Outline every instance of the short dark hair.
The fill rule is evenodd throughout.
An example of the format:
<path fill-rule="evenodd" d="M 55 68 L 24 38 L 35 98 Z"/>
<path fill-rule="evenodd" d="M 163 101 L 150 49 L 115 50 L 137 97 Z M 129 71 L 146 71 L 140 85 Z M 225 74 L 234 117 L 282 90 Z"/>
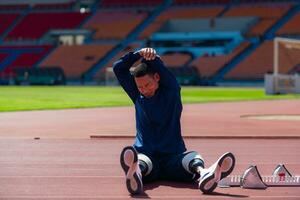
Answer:
<path fill-rule="evenodd" d="M 135 77 L 141 77 L 147 75 L 153 75 L 154 73 L 154 72 L 147 64 L 142 62 L 142 63 L 139 64 L 131 69 L 131 74 Z"/>

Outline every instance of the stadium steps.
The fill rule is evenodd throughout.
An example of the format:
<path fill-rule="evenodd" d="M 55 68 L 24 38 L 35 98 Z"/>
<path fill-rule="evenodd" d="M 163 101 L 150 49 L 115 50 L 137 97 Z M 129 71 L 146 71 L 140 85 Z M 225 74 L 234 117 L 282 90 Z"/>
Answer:
<path fill-rule="evenodd" d="M 300 10 L 300 4 L 297 4 L 297 5 L 293 7 L 280 19 L 268 30 L 266 32 L 264 36 L 264 39 L 272 39 L 276 36 L 276 32 L 287 22 L 295 16 Z"/>
<path fill-rule="evenodd" d="M 6 68 L 8 66 L 14 61 L 18 58 L 19 54 L 11 54 L 5 58 L 0 64 L 0 72 Z M 1 54 L 1 50 L 0 52 Z"/>
<path fill-rule="evenodd" d="M 57 49 L 57 46 L 53 46 L 53 47 L 49 49 L 47 53 L 37 62 L 36 63 L 36 64 L 32 67 L 37 68 L 39 67 L 41 63 L 43 63 L 46 58 Z"/>
<path fill-rule="evenodd" d="M 21 13 L 21 14 L 6 30 L 2 35 L 1 37 L 0 35 L 0 43 L 2 44 L 4 40 L 7 36 L 15 27 L 18 23 L 22 21 L 25 17 L 25 16 L 33 9 L 29 6 L 25 11 Z"/>
<path fill-rule="evenodd" d="M 252 43 L 242 52 L 236 56 L 216 73 L 216 75 L 212 78 L 211 83 L 214 84 L 217 82 L 222 81 L 225 74 L 227 73 L 248 56 L 259 47 L 260 43 L 258 40 L 254 39 L 250 42 Z"/>
<path fill-rule="evenodd" d="M 223 11 L 218 14 L 217 17 L 217 18 L 222 17 L 223 17 L 224 14 L 231 8 L 232 2 L 231 3 L 227 3 L 224 7 Z"/>
<path fill-rule="evenodd" d="M 109 52 L 100 60 L 85 73 L 86 75 L 86 79 L 90 79 L 91 78 L 103 67 L 118 53 L 122 50 L 137 38 L 140 33 L 151 23 L 152 23 L 159 14 L 168 8 L 172 4 L 172 0 L 165 0 L 162 4 L 155 9 L 144 21 L 140 24 L 125 38 Z"/>

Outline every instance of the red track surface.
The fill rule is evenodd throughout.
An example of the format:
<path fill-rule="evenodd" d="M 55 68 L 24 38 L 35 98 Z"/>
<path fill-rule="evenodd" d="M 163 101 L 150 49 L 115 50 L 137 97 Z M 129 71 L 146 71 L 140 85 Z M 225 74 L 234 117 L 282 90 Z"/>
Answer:
<path fill-rule="evenodd" d="M 122 108 L 86 109 L 56 111 L 40 111 L 30 112 L 0 113 L 0 176 L 0 199 L 126 199 L 131 198 L 128 194 L 124 182 L 123 173 L 119 165 L 119 154 L 123 146 L 132 144 L 133 138 L 120 138 L 116 136 L 133 136 L 134 128 L 133 108 Z M 243 115 L 270 114 L 300 114 L 300 101 L 264 101 L 262 102 L 225 103 L 190 105 L 184 105 L 183 122 L 183 131 L 185 136 L 196 136 L 201 138 L 189 138 L 185 140 L 189 150 L 195 150 L 201 153 L 205 159 L 207 167 L 214 162 L 224 151 L 232 151 L 235 155 L 237 160 L 236 167 L 232 174 L 240 175 L 250 164 L 256 164 L 262 175 L 270 175 L 277 164 L 284 163 L 290 172 L 295 175 L 300 175 L 300 121 L 282 121 L 276 120 L 264 121 L 240 118 Z M 204 195 L 197 189 L 195 184 L 185 184 L 166 182 L 160 182 L 146 186 L 145 195 L 138 198 L 165 199 L 285 199 L 300 199 L 300 187 L 275 187 L 264 190 L 247 190 L 239 188 L 218 188 L 213 195 Z M 103 139 L 88 139 L 90 135 L 115 135 L 115 137 Z M 32 137 L 41 137 L 41 140 L 33 140 Z M 264 139 L 257 137 L 262 135 Z M 220 135 L 223 139 L 218 138 Z"/>
<path fill-rule="evenodd" d="M 241 118 L 241 116 L 250 115 L 255 115 L 282 114 L 300 115 L 300 100 L 282 100 L 278 101 L 268 101 L 246 102 L 197 104 L 184 105 L 182 117 L 182 131 L 184 136 L 200 136 L 205 137 L 220 136 L 224 137 L 241 136 L 243 137 L 248 136 L 252 137 L 255 136 L 293 136 L 300 137 L 300 130 L 299 121 L 269 120 L 270 121 Z M 115 136 L 134 136 L 135 130 L 134 108 L 130 107 L 121 107 L 117 108 L 79 109 L 68 110 L 46 111 L 20 112 L 0 113 L 0 137 L 32 137 L 51 138 L 89 138 L 91 135 L 104 136 L 110 135 Z"/>

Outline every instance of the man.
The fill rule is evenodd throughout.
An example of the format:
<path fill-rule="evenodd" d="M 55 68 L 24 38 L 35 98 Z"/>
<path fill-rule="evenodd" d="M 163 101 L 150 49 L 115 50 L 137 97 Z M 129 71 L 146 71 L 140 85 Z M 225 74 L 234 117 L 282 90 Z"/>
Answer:
<path fill-rule="evenodd" d="M 154 49 L 150 48 L 144 48 L 136 52 L 130 52 L 125 55 L 114 63 L 114 71 L 121 85 L 133 102 L 135 107 L 136 125 L 137 132 L 134 145 L 125 147 L 121 153 L 120 160 L 121 165 L 126 175 L 126 185 L 130 194 L 139 194 L 143 192 L 143 183 L 159 180 L 184 181 L 198 181 L 199 189 L 204 193 L 210 193 L 215 189 L 219 180 L 227 176 L 232 172 L 235 163 L 235 159 L 232 153 L 226 153 L 219 158 L 216 163 L 207 169 L 204 166 L 203 158 L 195 151 L 187 152 L 181 133 L 180 119 L 182 110 L 180 87 L 175 78 L 166 68 Z M 131 70 L 132 65 L 142 58 L 142 62 Z"/>

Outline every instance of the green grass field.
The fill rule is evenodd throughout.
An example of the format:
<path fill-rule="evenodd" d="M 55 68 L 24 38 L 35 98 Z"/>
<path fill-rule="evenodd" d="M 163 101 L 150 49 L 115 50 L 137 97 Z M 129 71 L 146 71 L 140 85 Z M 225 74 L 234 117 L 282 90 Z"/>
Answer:
<path fill-rule="evenodd" d="M 3 86 L 0 89 L 0 112 L 10 111 L 31 110 L 61 109 L 72 108 L 86 108 L 97 107 L 120 106 L 127 106 L 133 104 L 120 87 L 110 87 L 88 86 L 83 87 L 79 86 L 65 86 L 63 87 L 59 86 L 55 87 L 41 86 L 31 87 L 25 86 L 21 87 Z M 182 97 L 183 103 L 197 103 L 210 102 L 233 101 L 258 100 L 285 99 L 300 99 L 300 95 L 275 95 L 273 96 L 265 95 L 263 89 L 243 88 L 221 88 L 217 87 L 213 88 L 195 87 L 182 87 Z"/>

